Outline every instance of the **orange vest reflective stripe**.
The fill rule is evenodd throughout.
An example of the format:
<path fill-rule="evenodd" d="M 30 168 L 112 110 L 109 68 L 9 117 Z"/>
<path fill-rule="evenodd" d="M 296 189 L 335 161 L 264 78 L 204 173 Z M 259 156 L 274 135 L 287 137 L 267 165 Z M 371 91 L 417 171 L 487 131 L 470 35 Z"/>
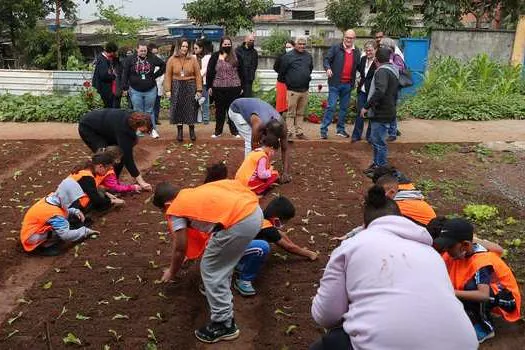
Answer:
<path fill-rule="evenodd" d="M 110 170 L 106 172 L 106 174 L 102 176 L 98 175 L 95 176 L 95 180 L 97 188 L 101 186 L 101 185 L 109 175 L 115 175 L 115 171 L 112 169 L 110 169 Z"/>
<path fill-rule="evenodd" d="M 473 278 L 477 271 L 484 267 L 491 266 L 494 271 L 493 281 L 490 285 L 493 292 L 497 294 L 501 286 L 508 289 L 512 294 L 516 302 L 516 308 L 513 312 L 509 312 L 497 307 L 491 311 L 502 316 L 508 321 L 516 321 L 520 318 L 521 296 L 517 282 L 511 270 L 501 258 L 496 254 L 492 252 L 482 252 L 476 253 L 467 259 L 453 259 L 446 253 L 443 255 L 452 284 L 456 290 L 463 290 L 466 283 Z"/>
<path fill-rule="evenodd" d="M 212 223 L 220 223 L 223 227 L 227 229 L 241 221 L 254 212 L 258 205 L 258 197 L 246 187 L 236 180 L 221 180 L 212 182 L 190 189 L 184 189 L 180 191 L 167 210 L 167 215 L 180 217 Z"/>
<path fill-rule="evenodd" d="M 256 171 L 257 169 L 257 164 L 260 159 L 264 157 L 268 158 L 266 154 L 263 150 L 256 150 L 249 153 L 246 157 L 235 175 L 235 179 L 237 180 L 245 186 L 248 186 L 249 181 Z M 267 160 L 267 169 L 270 165 Z"/>
<path fill-rule="evenodd" d="M 78 182 L 81 178 L 86 176 L 95 178 L 95 182 L 97 182 L 95 177 L 91 171 L 89 170 L 85 170 L 85 169 L 73 174 L 72 174 L 68 177 Z M 88 194 L 84 194 L 83 196 L 79 198 L 79 202 L 82 207 L 85 208 L 88 206 L 90 201 L 88 196 L 86 195 Z"/>
<path fill-rule="evenodd" d="M 55 216 L 60 216 L 67 217 L 67 211 L 57 206 L 47 203 L 43 197 L 27 211 L 24 217 L 20 234 L 20 239 L 25 251 L 32 251 L 47 240 L 47 234 L 53 228 L 48 224 L 48 220 Z"/>
<path fill-rule="evenodd" d="M 262 224 L 262 228 L 260 229 L 264 229 L 273 227 L 273 225 L 269 220 L 265 219 L 264 219 Z"/>
<path fill-rule="evenodd" d="M 437 216 L 434 210 L 428 203 L 423 200 L 417 199 L 405 199 L 396 201 L 402 215 L 407 217 L 424 225 L 426 225 Z"/>

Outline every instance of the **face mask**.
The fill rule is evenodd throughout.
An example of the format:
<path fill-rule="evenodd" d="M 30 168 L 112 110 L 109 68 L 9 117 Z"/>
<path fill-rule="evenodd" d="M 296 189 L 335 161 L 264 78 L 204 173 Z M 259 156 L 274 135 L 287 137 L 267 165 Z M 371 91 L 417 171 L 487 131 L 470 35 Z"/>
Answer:
<path fill-rule="evenodd" d="M 249 48 L 253 48 L 254 47 L 254 43 L 247 43 L 247 47 Z"/>
<path fill-rule="evenodd" d="M 285 51 L 288 52 L 292 51 L 294 49 L 292 48 L 285 48 Z"/>
<path fill-rule="evenodd" d="M 230 53 L 232 48 L 231 49 L 231 45 L 230 47 L 222 47 L 222 51 L 225 53 L 229 54 Z"/>

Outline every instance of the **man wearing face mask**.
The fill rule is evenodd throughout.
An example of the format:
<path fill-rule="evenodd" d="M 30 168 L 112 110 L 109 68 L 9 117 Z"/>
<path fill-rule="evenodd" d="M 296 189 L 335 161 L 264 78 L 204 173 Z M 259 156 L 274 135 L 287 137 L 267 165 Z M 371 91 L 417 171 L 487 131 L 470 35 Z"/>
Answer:
<path fill-rule="evenodd" d="M 255 80 L 257 67 L 258 67 L 258 55 L 257 51 L 254 47 L 254 43 L 255 39 L 253 34 L 251 34 L 246 36 L 244 41 L 242 45 L 236 48 L 236 52 L 238 56 L 243 62 L 244 78 L 244 82 L 242 87 L 243 91 L 243 97 L 252 97 L 253 94 L 252 89 L 253 81 Z"/>
<path fill-rule="evenodd" d="M 287 93 L 286 80 L 284 75 L 280 73 L 280 68 L 282 60 L 285 55 L 293 50 L 295 46 L 295 41 L 290 39 L 286 41 L 283 53 L 277 57 L 274 63 L 273 70 L 278 74 L 277 78 L 276 87 L 276 104 L 275 108 L 281 115 L 288 110 Z"/>
<path fill-rule="evenodd" d="M 497 254 L 489 251 L 479 244 L 473 242 L 473 226 L 463 218 L 448 219 L 444 224 L 439 235 L 434 241 L 434 245 L 438 250 L 446 251 L 443 255 L 451 281 L 455 290 L 456 297 L 463 303 L 466 312 L 474 325 L 479 343 L 495 336 L 491 313 L 499 315 L 509 322 L 514 322 L 520 319 L 521 296 L 517 282 L 510 268 Z"/>
<path fill-rule="evenodd" d="M 165 63 L 158 57 L 148 52 L 147 44 L 139 42 L 137 46 L 137 54 L 129 56 L 126 60 L 124 64 L 122 76 L 122 88 L 124 96 L 127 92 L 131 99 L 132 104 L 135 111 L 146 113 L 152 116 L 152 124 L 155 125 L 154 114 L 154 107 L 157 96 L 157 86 L 156 79 L 164 74 L 165 70 Z"/>
<path fill-rule="evenodd" d="M 95 62 L 95 67 L 92 80 L 92 85 L 100 95 L 104 105 L 104 108 L 113 108 L 115 103 L 116 89 L 116 65 L 118 46 L 114 43 L 108 42 L 105 47 L 104 51 L 98 56 Z"/>

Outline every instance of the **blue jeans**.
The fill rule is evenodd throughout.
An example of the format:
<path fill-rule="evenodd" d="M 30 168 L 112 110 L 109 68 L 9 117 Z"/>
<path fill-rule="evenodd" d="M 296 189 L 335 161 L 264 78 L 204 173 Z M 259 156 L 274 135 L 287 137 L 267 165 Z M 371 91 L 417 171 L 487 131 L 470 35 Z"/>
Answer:
<path fill-rule="evenodd" d="M 397 138 L 397 104 L 399 93 L 399 89 L 395 96 L 396 106 L 394 118 L 390 124 L 389 127 L 388 136 L 390 136 L 396 138 Z"/>
<path fill-rule="evenodd" d="M 254 281 L 256 277 L 263 265 L 266 257 L 270 251 L 270 246 L 268 242 L 264 240 L 252 240 L 246 248 L 242 257 L 235 269 L 239 272 L 239 279 L 246 281 Z"/>
<path fill-rule="evenodd" d="M 370 122 L 371 126 L 371 142 L 373 150 L 373 164 L 377 166 L 383 166 L 387 165 L 388 148 L 387 146 L 386 139 L 391 122 L 378 122 L 373 120 Z"/>
<path fill-rule="evenodd" d="M 156 86 L 150 90 L 145 92 L 137 91 L 130 87 L 129 92 L 134 111 L 142 112 L 150 115 L 153 127 L 156 128 L 155 118 L 154 111 L 155 102 L 157 97 L 157 88 Z"/>
<path fill-rule="evenodd" d="M 350 97 L 352 86 L 349 82 L 345 84 L 329 85 L 328 106 L 323 119 L 320 130 L 321 135 L 326 135 L 328 131 L 328 127 L 332 122 L 335 111 L 338 98 L 339 98 L 339 115 L 337 123 L 337 132 L 345 132 L 345 127 L 346 115 L 350 101 Z"/>
<path fill-rule="evenodd" d="M 364 127 L 364 120 L 360 114 L 361 110 L 364 106 L 367 100 L 367 94 L 359 90 L 357 97 L 357 115 L 354 127 L 351 138 L 353 140 L 361 140 Z M 371 128 L 369 121 L 366 133 L 366 141 L 370 140 Z"/>
<path fill-rule="evenodd" d="M 209 102 L 208 89 L 206 85 L 203 85 L 203 89 L 202 96 L 205 97 L 205 100 L 202 106 L 202 120 L 204 124 L 208 124 L 210 119 L 209 118 Z"/>
<path fill-rule="evenodd" d="M 154 106 L 154 110 L 153 111 L 155 123 L 153 124 L 154 128 L 158 122 L 160 113 L 161 101 L 161 96 L 159 96 L 157 95 Z"/>

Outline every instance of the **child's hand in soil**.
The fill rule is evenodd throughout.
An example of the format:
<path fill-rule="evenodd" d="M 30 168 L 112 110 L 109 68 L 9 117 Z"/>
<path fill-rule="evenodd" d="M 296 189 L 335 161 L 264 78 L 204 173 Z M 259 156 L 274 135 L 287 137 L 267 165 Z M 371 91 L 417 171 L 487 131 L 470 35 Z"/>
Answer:
<path fill-rule="evenodd" d="M 88 228 L 86 228 L 86 237 L 89 237 L 95 235 L 100 235 L 100 231 L 93 230 Z"/>
<path fill-rule="evenodd" d="M 174 275 L 171 268 L 167 268 L 169 269 L 164 270 L 163 277 L 162 275 L 161 281 L 164 282 L 169 282 L 173 280 L 174 276 Z"/>
<path fill-rule="evenodd" d="M 121 206 L 125 204 L 125 201 L 116 197 L 111 199 L 111 203 L 116 206 Z"/>
<path fill-rule="evenodd" d="M 314 252 L 309 250 L 305 248 L 307 250 L 308 254 L 309 255 L 307 257 L 312 261 L 318 260 L 317 259 L 319 255 L 317 252 Z"/>
<path fill-rule="evenodd" d="M 338 237 L 333 237 L 329 239 L 333 241 L 335 240 L 338 241 L 343 241 L 347 239 L 347 235 L 346 234 Z"/>
<path fill-rule="evenodd" d="M 140 185 L 136 184 L 134 185 L 133 186 L 134 192 L 140 193 L 142 189 Z"/>

